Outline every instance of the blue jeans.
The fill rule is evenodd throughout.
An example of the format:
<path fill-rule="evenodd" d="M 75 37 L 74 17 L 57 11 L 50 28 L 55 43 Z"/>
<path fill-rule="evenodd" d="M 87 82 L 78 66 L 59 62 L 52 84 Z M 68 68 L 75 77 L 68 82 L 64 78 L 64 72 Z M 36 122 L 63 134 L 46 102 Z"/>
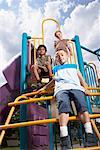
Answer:
<path fill-rule="evenodd" d="M 78 113 L 79 113 L 83 112 L 88 111 L 87 106 L 85 99 L 85 95 L 84 92 L 80 91 L 82 90 L 70 89 L 72 90 L 65 90 L 59 91 L 56 95 L 57 102 L 58 104 L 58 108 L 59 114 L 64 113 L 70 113 L 72 112 L 71 105 L 71 98 L 74 102 Z"/>

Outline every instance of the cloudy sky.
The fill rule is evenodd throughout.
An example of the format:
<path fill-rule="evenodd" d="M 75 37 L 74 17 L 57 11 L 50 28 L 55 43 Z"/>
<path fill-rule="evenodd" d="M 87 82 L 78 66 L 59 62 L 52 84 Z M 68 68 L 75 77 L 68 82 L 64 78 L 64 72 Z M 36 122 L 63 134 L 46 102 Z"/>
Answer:
<path fill-rule="evenodd" d="M 100 41 L 100 1 L 98 0 L 4 0 L 0 0 L 0 86 L 4 84 L 5 83 L 5 79 L 3 76 L 2 71 L 8 64 L 17 54 L 21 52 L 21 44 L 22 33 L 25 32 L 29 35 L 34 36 L 41 36 L 41 24 L 43 19 L 51 17 L 57 19 L 60 23 L 62 32 L 63 32 L 65 38 L 72 38 L 76 35 L 79 35 L 81 43 L 81 45 L 83 45 L 94 51 L 100 47 L 99 43 Z M 51 22 L 48 22 L 45 26 L 45 41 L 50 41 L 45 45 L 48 46 L 48 51 L 49 55 L 54 53 L 53 48 L 51 45 L 53 44 L 54 36 L 53 34 L 56 28 L 55 24 Z M 98 64 L 97 67 L 100 65 L 98 60 L 92 55 L 88 53 L 85 53 L 85 57 L 86 61 L 95 61 L 96 64 Z"/>

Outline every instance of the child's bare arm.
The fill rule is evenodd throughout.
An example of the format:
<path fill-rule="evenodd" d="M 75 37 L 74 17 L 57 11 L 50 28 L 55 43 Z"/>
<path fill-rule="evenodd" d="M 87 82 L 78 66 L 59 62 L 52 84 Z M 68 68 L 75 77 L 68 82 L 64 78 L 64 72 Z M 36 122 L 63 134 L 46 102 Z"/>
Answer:
<path fill-rule="evenodd" d="M 80 71 L 78 69 L 77 74 L 78 75 L 81 85 L 85 88 L 89 87 L 88 86 L 88 85 L 85 81 Z"/>
<path fill-rule="evenodd" d="M 38 65 L 38 62 L 36 58 L 34 65 Z"/>
<path fill-rule="evenodd" d="M 85 89 L 85 94 L 89 95 L 88 94 L 90 93 L 88 89 L 87 90 L 88 85 L 85 81 L 80 71 L 77 71 L 77 74 L 79 78 L 81 84 Z"/>
<path fill-rule="evenodd" d="M 54 41 L 54 48 L 56 48 L 57 42 L 58 41 Z"/>
<path fill-rule="evenodd" d="M 69 43 L 68 44 L 68 39 L 67 41 L 67 48 L 69 49 L 70 53 L 71 57 L 72 55 L 72 49 Z"/>
<path fill-rule="evenodd" d="M 52 62 L 51 61 L 51 56 L 48 56 L 48 61 L 51 65 Z"/>

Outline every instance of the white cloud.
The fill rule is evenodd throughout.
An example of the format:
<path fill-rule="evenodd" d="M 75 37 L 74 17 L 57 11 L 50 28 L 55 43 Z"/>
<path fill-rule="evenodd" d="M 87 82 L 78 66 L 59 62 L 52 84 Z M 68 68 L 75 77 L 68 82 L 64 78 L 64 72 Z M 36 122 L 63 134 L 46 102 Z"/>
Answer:
<path fill-rule="evenodd" d="M 3 65 L 6 66 L 7 63 L 7 60 L 4 59 L 4 57 L 6 56 L 6 50 L 5 50 L 5 47 L 3 47 L 3 45 L 1 44 L 1 41 L 0 41 L 0 70 L 2 70 L 3 69 Z M 3 57 L 2 56 L 3 55 Z M 4 64 L 2 65 L 2 64 Z M 1 63 L 2 62 L 2 63 Z"/>
<path fill-rule="evenodd" d="M 62 27 L 64 32 L 67 34 L 65 35 L 71 38 L 75 36 L 74 35 L 78 34 L 80 37 L 81 43 L 89 47 L 94 49 L 99 47 L 99 42 L 97 42 L 100 37 L 100 33 L 98 33 L 100 30 L 98 30 L 98 29 L 100 22 L 100 17 L 99 19 L 100 14 L 99 10 L 100 6 L 100 3 L 96 0 L 96 1 L 89 3 L 87 6 L 83 5 L 78 5 L 73 11 L 70 16 L 70 17 L 65 19 L 64 26 Z"/>
<path fill-rule="evenodd" d="M 0 0 L 0 5 L 3 1 L 4 0 Z"/>
<path fill-rule="evenodd" d="M 2 44 L 1 45 L 1 40 L 0 42 L 0 87 L 5 83 L 6 83 L 5 77 L 3 76 L 2 71 L 6 65 L 7 63 L 8 62 L 4 59 L 6 55 L 6 51 Z"/>
<path fill-rule="evenodd" d="M 20 49 L 20 44 L 22 44 L 18 42 L 20 42 L 19 36 L 20 38 L 19 33 L 20 33 L 19 30 L 18 26 L 17 19 L 14 13 L 11 11 L 10 10 L 6 11 L 2 9 L 0 12 L 0 36 L 2 49 L 4 46 L 5 50 L 5 55 L 1 56 L 5 58 L 4 59 L 8 61 L 12 56 L 16 55 L 16 53 L 18 53 Z M 19 46 L 19 50 L 18 48 Z"/>
<path fill-rule="evenodd" d="M 46 16 L 50 17 L 59 18 L 60 16 L 60 11 L 59 13 L 61 1 L 59 0 L 57 1 L 47 2 L 45 5 L 45 11 L 44 16 L 45 16 L 48 17 Z"/>
<path fill-rule="evenodd" d="M 45 11 L 44 16 L 47 17 L 55 17 L 53 18 L 58 19 L 62 17 L 61 14 L 60 10 L 61 11 L 64 12 L 64 13 L 68 11 L 68 9 L 74 5 L 74 2 L 70 2 L 67 0 L 53 0 L 55 1 L 50 1 L 46 2 L 44 7 Z"/>
<path fill-rule="evenodd" d="M 6 1 L 8 5 L 8 7 L 11 7 L 12 3 L 14 0 L 6 0 Z"/>
<path fill-rule="evenodd" d="M 35 35 L 39 34 L 41 30 L 40 29 L 41 24 L 43 16 L 40 9 L 36 9 L 29 6 L 27 0 L 25 1 L 21 0 L 21 1 L 19 5 L 19 12 L 18 10 L 19 14 L 18 19 L 19 23 L 19 27 L 21 32 L 27 32 L 28 34 Z"/>

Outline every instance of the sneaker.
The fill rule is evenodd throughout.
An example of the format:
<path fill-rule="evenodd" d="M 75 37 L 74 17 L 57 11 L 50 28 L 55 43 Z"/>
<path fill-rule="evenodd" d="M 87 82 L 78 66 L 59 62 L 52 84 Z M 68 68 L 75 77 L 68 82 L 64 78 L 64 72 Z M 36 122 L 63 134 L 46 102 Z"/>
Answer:
<path fill-rule="evenodd" d="M 43 87 L 43 84 L 40 82 L 38 82 L 37 85 L 37 89 L 39 89 Z"/>
<path fill-rule="evenodd" d="M 36 90 L 37 89 L 37 85 L 33 83 L 32 85 L 31 83 L 31 86 L 32 90 Z"/>
<path fill-rule="evenodd" d="M 91 133 L 86 133 L 85 136 L 86 144 L 85 142 L 85 147 L 88 147 L 97 146 L 97 143 L 95 142 L 94 135 Z"/>
<path fill-rule="evenodd" d="M 35 83 L 37 84 L 33 83 L 31 86 L 32 90 L 37 90 L 43 87 L 42 83 L 40 82 Z"/>
<path fill-rule="evenodd" d="M 61 148 L 61 150 L 71 150 L 71 144 L 70 137 L 68 136 L 64 137 L 61 137 L 60 140 L 61 144 L 60 142 Z"/>

